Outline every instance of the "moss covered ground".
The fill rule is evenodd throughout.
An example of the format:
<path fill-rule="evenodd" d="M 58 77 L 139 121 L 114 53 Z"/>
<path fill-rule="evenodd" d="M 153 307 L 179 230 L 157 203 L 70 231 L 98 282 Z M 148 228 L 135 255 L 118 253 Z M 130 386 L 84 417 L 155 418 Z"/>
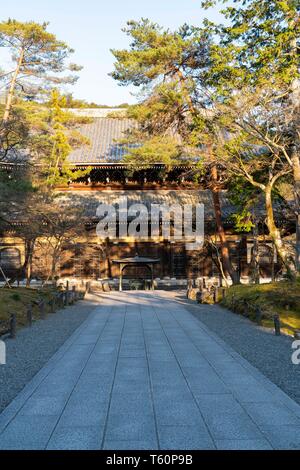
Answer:
<path fill-rule="evenodd" d="M 243 315 L 254 321 L 257 321 L 257 309 L 260 308 L 262 313 L 262 325 L 268 327 L 272 327 L 274 314 L 279 314 L 281 321 L 283 331 L 292 334 L 294 330 L 300 330 L 300 282 L 293 282 L 285 281 L 273 283 L 257 285 L 240 285 L 230 287 L 226 292 L 226 297 L 221 301 L 221 305 L 235 312 Z"/>
<path fill-rule="evenodd" d="M 32 303 L 33 320 L 39 318 L 39 309 L 37 304 L 42 298 L 45 302 L 45 313 L 50 312 L 49 300 L 53 297 L 54 290 L 50 288 L 37 289 L 31 288 L 17 287 L 15 288 L 0 288 L 0 322 L 9 320 L 11 314 L 16 314 L 18 327 L 23 326 L 27 324 L 27 317 L 26 313 L 29 306 Z"/>

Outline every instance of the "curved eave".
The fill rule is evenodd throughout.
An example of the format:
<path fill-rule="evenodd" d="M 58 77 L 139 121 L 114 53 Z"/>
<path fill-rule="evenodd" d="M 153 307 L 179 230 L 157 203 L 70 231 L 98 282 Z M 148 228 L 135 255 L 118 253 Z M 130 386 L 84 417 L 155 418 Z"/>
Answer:
<path fill-rule="evenodd" d="M 142 169 L 162 169 L 168 166 L 163 163 L 158 162 L 151 164 L 144 164 L 139 165 L 127 163 L 120 163 L 110 162 L 96 163 L 90 162 L 92 163 L 72 163 L 70 168 L 78 169 L 78 168 L 82 169 L 86 169 L 90 168 L 95 169 L 105 169 L 112 168 L 123 169 L 134 168 L 135 170 Z M 171 167 L 171 168 L 176 169 L 188 169 L 193 168 L 196 164 L 178 164 Z"/>
<path fill-rule="evenodd" d="M 156 264 L 160 262 L 162 260 L 158 259 L 142 258 L 137 259 L 133 258 L 123 258 L 125 259 L 120 259 L 112 260 L 113 263 L 118 264 L 137 265 Z"/>
<path fill-rule="evenodd" d="M 122 169 L 126 169 L 134 167 L 136 169 L 147 169 L 151 168 L 158 169 L 165 168 L 167 165 L 158 162 L 150 165 L 149 164 L 141 165 L 135 165 L 127 163 L 105 162 L 78 163 L 70 162 L 70 169 L 89 169 L 87 168 L 96 169 L 115 169 L 113 168 Z M 0 162 L 0 168 L 5 169 L 20 168 L 31 165 L 29 162 L 24 163 L 6 162 Z M 192 168 L 197 164 L 188 164 L 190 165 L 182 164 L 183 165 L 178 164 L 171 167 L 171 168 L 176 169 L 188 169 Z M 34 166 L 38 167 L 42 165 L 35 163 Z"/>

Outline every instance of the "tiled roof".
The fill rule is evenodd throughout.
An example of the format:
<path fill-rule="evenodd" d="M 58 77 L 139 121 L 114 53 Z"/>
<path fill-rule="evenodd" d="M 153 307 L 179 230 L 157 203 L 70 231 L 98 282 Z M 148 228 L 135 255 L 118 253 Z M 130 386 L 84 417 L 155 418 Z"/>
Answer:
<path fill-rule="evenodd" d="M 205 221 L 215 221 L 215 214 L 212 194 L 210 190 L 164 190 L 129 190 L 120 190 L 84 190 L 80 191 L 72 190 L 64 192 L 57 191 L 60 206 L 66 210 L 70 207 L 82 209 L 84 218 L 92 219 L 96 218 L 97 207 L 101 204 L 105 204 L 114 205 L 117 211 L 120 198 L 127 196 L 128 207 L 134 204 L 143 204 L 147 207 L 149 215 L 151 211 L 151 204 L 157 204 L 170 206 L 178 203 L 181 207 L 185 204 L 194 206 L 199 203 L 204 205 Z M 231 225 L 233 224 L 231 217 L 236 211 L 236 209 L 229 199 L 225 190 L 219 193 L 222 210 L 222 215 L 223 221 Z M 291 212 L 280 204 L 274 204 L 275 215 L 277 222 L 291 220 Z M 265 213 L 265 207 L 262 199 L 257 205 L 257 215 L 263 218 Z"/>
<path fill-rule="evenodd" d="M 87 145 L 73 151 L 69 157 L 69 161 L 73 163 L 83 163 L 120 162 L 126 153 L 126 148 L 118 142 L 124 138 L 127 130 L 135 126 L 135 121 L 125 118 L 95 117 L 92 123 L 83 125 L 77 130 L 89 139 L 91 145 Z"/>
<path fill-rule="evenodd" d="M 144 204 L 150 213 L 151 208 L 151 204 L 163 204 L 169 206 L 173 204 L 178 204 L 181 206 L 184 204 L 190 204 L 194 206 L 198 203 L 204 204 L 206 218 L 213 218 L 214 214 L 212 196 L 210 190 L 140 190 L 138 191 L 120 190 L 90 191 L 68 191 L 59 194 L 58 201 L 62 208 L 75 207 L 82 209 L 84 217 L 91 218 L 95 218 L 98 204 L 113 204 L 117 209 L 120 198 L 127 196 L 128 206 L 135 204 Z M 222 213 L 224 218 L 228 217 L 234 212 L 233 207 L 227 199 L 225 192 L 221 192 Z"/>

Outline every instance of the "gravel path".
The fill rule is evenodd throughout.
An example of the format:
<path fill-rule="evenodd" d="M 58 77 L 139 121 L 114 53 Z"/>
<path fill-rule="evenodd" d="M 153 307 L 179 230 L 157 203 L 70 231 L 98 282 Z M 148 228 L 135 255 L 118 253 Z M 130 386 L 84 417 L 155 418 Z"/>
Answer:
<path fill-rule="evenodd" d="M 277 338 L 272 332 L 258 326 L 246 318 L 218 306 L 198 305 L 186 299 L 184 294 L 174 294 L 176 299 L 184 304 L 186 309 L 199 319 L 211 330 L 260 371 L 294 400 L 300 404 L 300 365 L 292 365 L 291 356 L 293 351 L 291 347 L 294 338 L 283 335 Z"/>
<path fill-rule="evenodd" d="M 16 339 L 5 339 L 6 347 L 7 365 L 0 365 L 0 413 L 41 368 L 52 356 L 58 349 L 81 324 L 88 316 L 93 309 L 99 302 L 99 298 L 90 294 L 85 301 L 80 301 L 74 305 L 47 316 L 45 320 L 40 320 L 34 323 L 31 328 L 24 328 L 18 332 Z"/>

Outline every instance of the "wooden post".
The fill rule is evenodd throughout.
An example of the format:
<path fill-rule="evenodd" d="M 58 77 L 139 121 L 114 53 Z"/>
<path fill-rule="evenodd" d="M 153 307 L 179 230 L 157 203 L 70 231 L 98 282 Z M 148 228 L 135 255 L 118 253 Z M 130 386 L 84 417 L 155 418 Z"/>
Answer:
<path fill-rule="evenodd" d="M 90 293 L 90 281 L 87 281 L 86 284 L 85 292 L 88 293 Z"/>
<path fill-rule="evenodd" d="M 26 316 L 27 314 L 27 322 L 29 327 L 33 326 L 32 325 L 32 306 L 30 303 L 27 309 Z"/>
<path fill-rule="evenodd" d="M 69 282 L 67 279 L 66 284 L 66 305 L 69 305 L 70 296 L 69 293 Z"/>
<path fill-rule="evenodd" d="M 258 325 L 261 325 L 262 323 L 262 312 L 260 307 L 258 305 L 256 308 L 256 321 Z"/>
<path fill-rule="evenodd" d="M 281 334 L 281 333 L 280 316 L 277 314 L 275 314 L 273 318 L 274 320 L 275 335 L 278 336 L 282 335 Z"/>
<path fill-rule="evenodd" d="M 12 313 L 10 319 L 10 338 L 14 339 L 16 336 L 16 329 L 17 323 L 16 318 L 16 314 Z"/>
<path fill-rule="evenodd" d="M 49 304 L 50 304 L 51 313 L 55 313 L 55 297 L 54 297 L 50 300 Z"/>
<path fill-rule="evenodd" d="M 123 266 L 124 265 L 120 264 L 119 281 L 119 291 L 122 291 L 122 278 L 123 270 Z"/>
<path fill-rule="evenodd" d="M 213 296 L 214 300 L 214 303 L 218 303 L 218 296 L 219 290 L 217 286 L 216 286 L 214 290 Z"/>
<path fill-rule="evenodd" d="M 74 286 L 76 285 L 72 286 L 72 303 L 75 303 L 77 299 L 76 298 L 76 286 Z"/>
<path fill-rule="evenodd" d="M 196 294 L 196 300 L 198 304 L 201 304 L 202 303 L 204 291 L 202 290 L 203 291 L 198 291 Z"/>
<path fill-rule="evenodd" d="M 150 288 L 152 291 L 155 290 L 154 285 L 154 270 L 153 265 L 150 265 L 151 277 L 151 286 Z"/>
<path fill-rule="evenodd" d="M 187 293 L 186 295 L 188 299 L 189 299 L 191 288 L 192 290 L 192 280 L 190 279 L 188 279 L 187 289 Z"/>
<path fill-rule="evenodd" d="M 44 300 L 41 300 L 40 305 L 39 303 L 40 314 L 40 318 L 43 319 L 45 318 L 45 304 Z"/>

